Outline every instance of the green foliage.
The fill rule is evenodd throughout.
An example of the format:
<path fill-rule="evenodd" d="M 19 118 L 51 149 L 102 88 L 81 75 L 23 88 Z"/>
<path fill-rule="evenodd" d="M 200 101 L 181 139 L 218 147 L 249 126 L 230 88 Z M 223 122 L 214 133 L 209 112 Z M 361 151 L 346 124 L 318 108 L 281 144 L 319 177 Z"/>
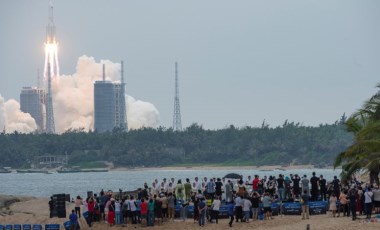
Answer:
<path fill-rule="evenodd" d="M 226 128 L 217 130 L 205 130 L 201 125 L 193 124 L 181 132 L 176 132 L 171 129 L 160 127 L 156 129 L 146 128 L 125 132 L 116 129 L 109 133 L 85 132 L 81 130 L 70 130 L 60 135 L 42 134 L 0 134 L 0 148 L 1 166 L 9 166 L 17 168 L 28 166 L 35 156 L 42 155 L 69 155 L 69 165 L 76 165 L 88 167 L 95 166 L 90 162 L 111 161 L 116 166 L 136 167 L 145 166 L 192 165 L 205 165 L 209 164 L 225 166 L 234 165 L 273 165 L 277 164 L 286 165 L 291 163 L 306 164 L 331 165 L 334 158 L 352 144 L 352 135 L 346 131 L 344 125 L 338 121 L 331 125 L 323 124 L 317 127 L 307 127 L 297 123 L 287 121 L 281 126 L 271 128 L 264 121 L 262 127 L 248 127 L 237 128 L 232 125 Z"/>
<path fill-rule="evenodd" d="M 380 161 L 380 92 L 378 92 L 367 101 L 364 104 L 364 105 L 345 122 L 348 131 L 352 132 L 355 136 L 353 144 L 347 148 L 336 157 L 334 165 L 335 167 L 342 166 L 342 172 L 341 176 L 343 180 L 349 180 L 352 175 L 359 172 L 368 172 L 370 176 L 370 183 L 376 182 L 379 185 Z M 380 84 L 376 87 L 380 88 Z"/>

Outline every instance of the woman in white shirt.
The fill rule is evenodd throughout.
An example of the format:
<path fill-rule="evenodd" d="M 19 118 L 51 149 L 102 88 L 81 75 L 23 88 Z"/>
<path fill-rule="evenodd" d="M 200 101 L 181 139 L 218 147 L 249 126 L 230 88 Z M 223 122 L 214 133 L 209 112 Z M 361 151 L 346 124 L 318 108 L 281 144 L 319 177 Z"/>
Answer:
<path fill-rule="evenodd" d="M 212 224 L 212 220 L 215 219 L 216 223 L 218 224 L 219 209 L 220 209 L 221 202 L 219 196 L 217 196 L 214 200 L 211 206 L 211 214 L 210 221 Z"/>

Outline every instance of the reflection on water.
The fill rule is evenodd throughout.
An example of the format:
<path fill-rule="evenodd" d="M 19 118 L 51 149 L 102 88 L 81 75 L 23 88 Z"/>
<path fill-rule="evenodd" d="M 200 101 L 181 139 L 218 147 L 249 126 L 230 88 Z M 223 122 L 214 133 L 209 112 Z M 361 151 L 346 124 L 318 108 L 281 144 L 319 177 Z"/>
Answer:
<path fill-rule="evenodd" d="M 218 169 L 202 170 L 194 170 L 190 169 L 182 170 L 142 170 L 132 171 L 115 171 L 95 173 L 69 173 L 63 174 L 55 173 L 51 174 L 29 173 L 10 173 L 0 174 L 0 194 L 36 196 L 39 197 L 48 197 L 53 194 L 62 193 L 71 194 L 72 197 L 78 195 L 85 197 L 88 191 L 93 191 L 97 194 L 101 189 L 119 191 L 119 187 L 123 190 L 132 190 L 141 187 L 145 181 L 150 185 L 153 180 L 157 178 L 160 182 L 164 178 L 184 179 L 189 178 L 192 182 L 197 175 L 199 178 L 208 177 L 222 177 L 231 172 L 241 174 L 245 178 L 256 174 L 261 177 L 265 175 L 271 175 L 278 176 L 278 174 L 282 174 L 286 176 L 290 174 L 298 174 L 301 176 L 305 174 L 310 178 L 314 170 L 318 176 L 322 174 L 327 181 L 332 180 L 335 175 L 339 176 L 341 170 L 325 169 L 299 169 L 282 171 L 280 170 L 267 171 L 251 170 L 246 169 L 242 170 L 233 170 L 229 169 L 223 170 Z"/>

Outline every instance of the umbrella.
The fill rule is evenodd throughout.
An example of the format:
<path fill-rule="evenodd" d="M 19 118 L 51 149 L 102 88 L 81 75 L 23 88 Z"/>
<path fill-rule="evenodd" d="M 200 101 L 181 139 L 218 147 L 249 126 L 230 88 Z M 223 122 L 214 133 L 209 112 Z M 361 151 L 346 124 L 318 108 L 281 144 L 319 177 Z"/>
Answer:
<path fill-rule="evenodd" d="M 236 173 L 230 173 L 226 175 L 225 174 L 224 178 L 236 179 L 240 179 L 238 180 L 242 179 L 242 176 Z"/>

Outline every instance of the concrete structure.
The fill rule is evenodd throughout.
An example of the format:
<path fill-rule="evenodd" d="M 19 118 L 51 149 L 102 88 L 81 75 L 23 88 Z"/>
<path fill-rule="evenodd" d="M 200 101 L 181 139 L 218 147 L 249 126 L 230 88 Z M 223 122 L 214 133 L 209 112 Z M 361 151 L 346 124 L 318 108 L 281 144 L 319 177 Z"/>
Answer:
<path fill-rule="evenodd" d="M 45 108 L 44 104 L 46 103 L 46 95 L 45 90 L 40 88 L 34 87 L 23 87 L 20 96 L 20 103 L 21 111 L 28 113 L 33 117 L 36 123 L 38 128 L 37 131 L 39 132 L 43 132 L 45 127 Z"/>
<path fill-rule="evenodd" d="M 111 81 L 105 80 L 105 67 L 103 63 L 103 81 L 96 81 L 94 85 L 94 127 L 95 131 L 100 132 L 104 132 L 111 131 L 115 128 L 123 128 L 125 124 L 125 115 L 126 114 L 122 115 L 124 109 L 123 108 L 122 103 L 126 102 L 121 98 L 124 97 L 122 87 L 125 85 L 121 83 L 115 83 Z"/>

